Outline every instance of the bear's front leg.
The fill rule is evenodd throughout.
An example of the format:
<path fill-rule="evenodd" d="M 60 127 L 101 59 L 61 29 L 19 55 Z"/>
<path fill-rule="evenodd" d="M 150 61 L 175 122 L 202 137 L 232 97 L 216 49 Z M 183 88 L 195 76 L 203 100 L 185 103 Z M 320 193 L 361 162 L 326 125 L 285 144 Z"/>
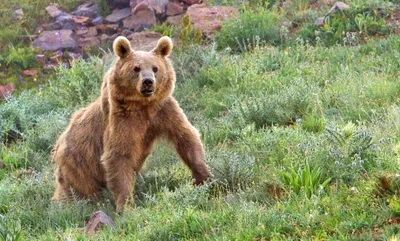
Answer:
<path fill-rule="evenodd" d="M 122 121 L 118 118 L 114 118 L 109 122 L 109 127 L 106 131 L 104 138 L 104 152 L 102 158 L 102 163 L 105 170 L 107 186 L 112 193 L 114 197 L 117 212 L 122 212 L 125 205 L 133 203 L 133 190 L 136 161 L 134 153 L 135 151 L 135 145 L 130 123 Z"/>
<path fill-rule="evenodd" d="M 195 185 L 201 184 L 212 175 L 205 162 L 204 151 L 200 138 L 200 136 L 196 128 L 192 126 L 183 112 L 175 100 L 171 99 L 165 106 L 163 118 L 164 127 L 168 138 L 174 145 L 183 162 L 191 169 Z"/>
<path fill-rule="evenodd" d="M 106 150 L 103 156 L 103 163 L 106 174 L 107 186 L 112 193 L 114 197 L 117 212 L 122 212 L 125 206 L 133 203 L 133 192 L 134 174 L 134 170 L 131 164 L 132 162 L 132 156 L 129 154 L 115 150 Z"/>

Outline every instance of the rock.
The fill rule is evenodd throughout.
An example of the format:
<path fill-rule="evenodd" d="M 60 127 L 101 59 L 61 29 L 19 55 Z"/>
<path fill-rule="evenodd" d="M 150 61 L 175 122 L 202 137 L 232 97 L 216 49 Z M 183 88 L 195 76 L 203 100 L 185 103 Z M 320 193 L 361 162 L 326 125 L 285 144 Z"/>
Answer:
<path fill-rule="evenodd" d="M 23 72 L 23 76 L 28 77 L 32 77 L 37 76 L 38 72 L 38 70 L 33 69 L 31 70 L 24 70 Z"/>
<path fill-rule="evenodd" d="M 0 169 L 4 169 L 6 167 L 4 163 L 0 160 Z"/>
<path fill-rule="evenodd" d="M 194 5 L 192 4 L 197 4 L 201 3 L 201 0 L 181 0 L 189 6 Z"/>
<path fill-rule="evenodd" d="M 324 25 L 324 23 L 325 17 L 320 17 L 316 19 L 314 23 L 315 26 L 320 27 Z"/>
<path fill-rule="evenodd" d="M 93 234 L 95 233 L 104 226 L 109 226 L 107 227 L 113 228 L 115 227 L 115 223 L 114 222 L 109 216 L 102 211 L 96 211 L 96 212 L 92 214 L 90 219 L 85 228 L 85 233 L 88 234 Z"/>
<path fill-rule="evenodd" d="M 347 4 L 339 1 L 340 2 L 336 2 L 333 6 L 327 13 L 326 15 L 329 15 L 340 11 L 344 11 L 350 8 L 351 7 Z"/>
<path fill-rule="evenodd" d="M 182 14 L 180 15 L 167 17 L 166 21 L 168 24 L 175 25 L 181 25 L 182 19 L 184 15 L 185 14 Z"/>
<path fill-rule="evenodd" d="M 66 14 L 62 14 L 56 18 L 56 22 L 55 22 L 51 25 L 51 29 L 54 30 L 58 30 L 63 29 L 63 30 L 67 29 L 71 30 L 75 30 L 77 26 L 72 15 Z"/>
<path fill-rule="evenodd" d="M 115 9 L 112 13 L 105 18 L 105 22 L 108 23 L 118 23 L 124 19 L 131 15 L 131 10 L 128 6 L 128 8 L 120 9 Z"/>
<path fill-rule="evenodd" d="M 173 2 L 169 2 L 167 6 L 166 15 L 169 16 L 174 16 L 179 15 L 183 13 L 184 13 L 184 11 L 183 7 L 178 4 Z"/>
<path fill-rule="evenodd" d="M 101 16 L 96 17 L 95 19 L 93 19 L 91 23 L 93 24 L 91 25 L 95 25 L 95 26 L 103 23 L 104 22 L 104 18 Z"/>
<path fill-rule="evenodd" d="M 45 9 L 49 15 L 53 18 L 55 18 L 59 16 L 64 12 L 60 9 L 58 4 L 52 4 L 45 8 Z"/>
<path fill-rule="evenodd" d="M 88 37 L 92 37 L 97 36 L 97 29 L 94 25 L 94 27 L 88 27 L 90 28 L 85 27 L 81 27 L 80 29 L 76 31 L 76 35 L 79 36 Z"/>
<path fill-rule="evenodd" d="M 119 28 L 119 25 L 117 24 L 100 24 L 102 25 L 97 25 L 96 27 L 98 32 L 108 34 L 106 35 L 111 35 L 118 32 Z"/>
<path fill-rule="evenodd" d="M 223 6 L 216 6 L 210 8 L 203 4 L 196 4 L 188 7 L 187 13 L 190 17 L 190 21 L 194 28 L 200 30 L 204 34 L 209 37 L 217 30 L 221 29 L 221 23 L 226 20 L 230 19 L 239 15 L 239 13 L 237 9 L 233 7 Z"/>
<path fill-rule="evenodd" d="M 81 16 L 74 16 L 73 19 L 76 24 L 79 24 L 84 25 L 88 24 L 91 20 L 89 17 Z"/>
<path fill-rule="evenodd" d="M 82 47 L 84 49 L 90 48 L 95 46 L 99 46 L 100 44 L 100 40 L 96 37 L 90 37 L 86 38 L 82 38 L 79 42 L 80 47 Z"/>
<path fill-rule="evenodd" d="M 78 43 L 75 39 L 71 30 L 66 30 L 62 29 L 64 30 L 52 31 L 45 31 L 40 34 L 40 35 L 32 44 L 34 48 L 38 48 L 44 51 L 55 51 L 59 49 L 75 49 L 78 47 Z"/>
<path fill-rule="evenodd" d="M 14 11 L 12 15 L 12 19 L 15 20 L 20 20 L 24 17 L 24 13 L 22 9 L 18 9 Z"/>
<path fill-rule="evenodd" d="M 160 33 L 154 32 L 136 32 L 127 37 L 130 41 L 132 45 L 132 48 L 136 50 L 150 51 L 151 50 L 156 46 L 157 42 L 162 36 Z"/>
<path fill-rule="evenodd" d="M 0 86 L 0 99 L 3 100 L 9 98 L 14 91 L 14 87 L 12 83 L 8 83 L 10 84 Z"/>
<path fill-rule="evenodd" d="M 128 7 L 130 7 L 130 0 L 108 0 L 108 5 L 109 5 L 111 9 L 119 8 L 120 9 Z"/>
<path fill-rule="evenodd" d="M 123 20 L 123 24 L 124 28 L 130 29 L 132 30 L 139 31 L 143 29 L 149 28 L 155 25 L 156 25 L 156 16 L 153 10 L 147 7 L 143 8 L 141 8 L 131 16 Z"/>
<path fill-rule="evenodd" d="M 128 29 L 124 29 L 121 34 L 122 35 L 126 37 L 134 33 L 132 32 L 134 31 L 132 31 Z"/>
<path fill-rule="evenodd" d="M 163 15 L 165 14 L 168 3 L 168 0 L 132 0 L 131 3 L 132 13 L 133 15 L 142 10 L 147 9 L 152 9 L 156 15 Z"/>
<path fill-rule="evenodd" d="M 88 2 L 79 6 L 77 9 L 70 13 L 73 14 L 71 15 L 90 17 L 88 18 L 94 19 L 97 17 L 98 17 L 99 12 L 98 8 L 96 4 L 92 2 Z"/>
<path fill-rule="evenodd" d="M 37 61 L 42 65 L 45 65 L 47 61 L 47 57 L 45 55 L 41 54 L 38 54 L 35 56 Z"/>

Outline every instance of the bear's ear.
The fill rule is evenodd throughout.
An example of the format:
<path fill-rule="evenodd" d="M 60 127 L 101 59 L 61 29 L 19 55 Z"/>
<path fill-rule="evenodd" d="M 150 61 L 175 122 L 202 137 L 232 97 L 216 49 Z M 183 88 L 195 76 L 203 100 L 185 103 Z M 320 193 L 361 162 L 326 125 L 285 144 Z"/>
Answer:
<path fill-rule="evenodd" d="M 113 49 L 115 54 L 121 58 L 124 58 L 128 56 L 131 52 L 132 51 L 130 42 L 129 41 L 126 37 L 120 36 L 116 38 L 113 44 Z"/>
<path fill-rule="evenodd" d="M 169 55 L 171 53 L 173 46 L 172 40 L 168 36 L 164 36 L 159 39 L 156 47 L 152 50 L 155 54 L 160 55 L 163 57 L 165 57 Z"/>

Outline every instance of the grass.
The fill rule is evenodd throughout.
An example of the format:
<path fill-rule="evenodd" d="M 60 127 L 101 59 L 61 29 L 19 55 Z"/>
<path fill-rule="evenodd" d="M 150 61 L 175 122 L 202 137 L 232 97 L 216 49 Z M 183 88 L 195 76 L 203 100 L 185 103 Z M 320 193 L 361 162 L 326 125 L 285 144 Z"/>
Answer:
<path fill-rule="evenodd" d="M 53 169 L 48 160 L 51 147 L 68 122 L 72 112 L 86 105 L 98 96 L 102 76 L 107 67 L 98 59 L 76 62 L 70 70 L 60 67 L 41 89 L 30 89 L 2 103 L 0 107 L 0 140 L 1 146 L 0 157 L 7 167 L 0 170 L 0 240 L 47 240 L 396 240 L 400 238 L 397 220 L 400 216 L 400 157 L 400 91 L 399 77 L 400 36 L 393 35 L 369 40 L 354 46 L 337 44 L 329 46 L 302 41 L 291 41 L 275 46 L 261 44 L 238 51 L 221 48 L 217 44 L 176 47 L 172 56 L 177 76 L 175 95 L 191 122 L 199 129 L 206 151 L 207 162 L 215 177 L 201 187 L 194 188 L 190 183 L 190 172 L 179 160 L 178 156 L 164 143 L 158 144 L 135 183 L 135 206 L 121 215 L 116 214 L 110 193 L 105 191 L 100 201 L 76 200 L 68 204 L 61 204 L 50 201 L 54 186 Z M 81 232 L 92 212 L 102 209 L 116 221 L 116 229 L 106 228 L 91 237 Z M 14 132 L 22 137 L 16 142 L 7 141 Z"/>

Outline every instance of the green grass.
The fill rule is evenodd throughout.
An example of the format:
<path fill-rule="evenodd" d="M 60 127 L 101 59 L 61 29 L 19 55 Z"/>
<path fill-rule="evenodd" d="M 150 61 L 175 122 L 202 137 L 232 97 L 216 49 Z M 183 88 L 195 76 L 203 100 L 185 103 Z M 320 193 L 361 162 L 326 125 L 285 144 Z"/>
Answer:
<path fill-rule="evenodd" d="M 178 156 L 164 143 L 158 144 L 135 182 L 135 206 L 120 215 L 116 214 L 110 192 L 105 191 L 100 201 L 76 200 L 68 204 L 61 204 L 50 201 L 54 186 L 53 168 L 49 162 L 49 153 L 57 137 L 66 126 L 73 111 L 88 104 L 98 96 L 102 77 L 108 66 L 95 57 L 90 61 L 75 62 L 71 69 L 59 68 L 54 77 L 46 80 L 47 84 L 40 89 L 27 90 L 0 104 L 0 143 L 4 143 L 12 133 L 19 133 L 22 138 L 15 143 L 1 144 L 0 157 L 7 167 L 0 170 L 0 240 L 399 240 L 400 227 L 391 221 L 400 216 L 400 84 L 398 80 L 400 69 L 400 36 L 393 35 L 385 38 L 370 39 L 356 46 L 344 45 L 327 46 L 299 41 L 291 41 L 273 46 L 261 44 L 237 51 L 219 50 L 218 41 L 228 41 L 225 37 L 208 46 L 192 45 L 175 48 L 172 56 L 177 76 L 175 95 L 191 122 L 199 129 L 206 151 L 206 160 L 215 177 L 200 188 L 190 185 L 190 172 L 179 160 Z M 101 209 L 116 221 L 116 229 L 106 228 L 92 236 L 85 236 L 80 228 L 84 227 L 92 212 Z M 232 29 L 232 35 L 242 31 Z"/>

